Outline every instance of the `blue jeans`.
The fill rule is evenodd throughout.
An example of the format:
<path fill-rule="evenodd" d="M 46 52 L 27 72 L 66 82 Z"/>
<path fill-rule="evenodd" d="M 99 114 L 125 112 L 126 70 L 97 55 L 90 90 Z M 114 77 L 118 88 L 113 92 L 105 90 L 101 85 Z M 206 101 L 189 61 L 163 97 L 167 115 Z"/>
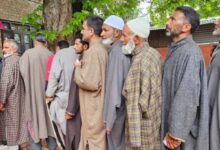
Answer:
<path fill-rule="evenodd" d="M 56 139 L 52 137 L 49 136 L 46 140 L 47 141 L 47 145 L 50 150 L 55 150 L 57 146 Z M 31 150 L 41 150 L 41 146 L 42 147 L 40 142 L 38 143 L 34 143 L 34 141 L 31 145 Z"/>

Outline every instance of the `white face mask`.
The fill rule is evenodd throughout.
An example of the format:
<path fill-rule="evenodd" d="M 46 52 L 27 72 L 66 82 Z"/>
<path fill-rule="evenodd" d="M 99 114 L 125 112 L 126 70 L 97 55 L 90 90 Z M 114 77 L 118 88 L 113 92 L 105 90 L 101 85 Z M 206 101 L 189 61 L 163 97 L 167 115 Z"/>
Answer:
<path fill-rule="evenodd" d="M 220 29 L 219 28 L 215 28 L 212 34 L 214 35 L 212 36 L 220 37 Z"/>
<path fill-rule="evenodd" d="M 128 55 L 132 53 L 135 48 L 135 44 L 132 38 L 131 40 L 129 40 L 127 44 L 122 46 L 122 50 L 123 54 Z"/>
<path fill-rule="evenodd" d="M 9 52 L 3 55 L 4 58 L 11 56 L 13 53 L 13 52 Z"/>
<path fill-rule="evenodd" d="M 110 46 L 114 41 L 114 37 L 112 36 L 111 38 L 107 38 L 102 40 L 102 44 L 106 46 Z"/>

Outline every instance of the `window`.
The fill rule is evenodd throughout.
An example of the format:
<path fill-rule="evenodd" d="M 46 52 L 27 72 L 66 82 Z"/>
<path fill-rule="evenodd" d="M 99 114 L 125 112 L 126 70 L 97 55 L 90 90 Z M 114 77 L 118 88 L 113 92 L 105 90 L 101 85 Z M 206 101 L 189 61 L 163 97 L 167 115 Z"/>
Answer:
<path fill-rule="evenodd" d="M 12 29 L 10 27 L 10 23 L 8 22 L 3 22 L 4 29 L 8 30 Z"/>
<path fill-rule="evenodd" d="M 19 53 L 21 53 L 21 54 L 26 50 L 32 47 L 33 45 L 32 41 L 29 36 L 29 32 L 35 30 L 35 29 L 28 25 L 26 25 L 27 29 L 26 27 L 27 30 L 25 30 L 23 25 L 19 23 L 15 22 L 5 21 L 3 19 L 3 21 L 0 20 L 1 23 L 2 21 L 2 29 L 0 27 L 1 38 L 0 38 L 2 41 L 1 45 L 5 39 L 14 39 L 17 43 L 19 47 Z"/>

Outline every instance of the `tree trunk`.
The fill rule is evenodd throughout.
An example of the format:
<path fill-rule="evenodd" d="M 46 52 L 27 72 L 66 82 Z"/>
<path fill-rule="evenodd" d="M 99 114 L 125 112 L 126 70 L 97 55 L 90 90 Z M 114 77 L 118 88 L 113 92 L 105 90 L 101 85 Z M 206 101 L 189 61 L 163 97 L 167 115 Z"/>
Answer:
<path fill-rule="evenodd" d="M 72 17 L 72 0 L 43 0 L 43 8 L 44 26 L 46 30 L 58 32 L 62 31 L 70 21 Z M 58 37 L 56 41 L 47 43 L 50 50 L 55 50 L 56 42 L 61 39 L 72 39 L 71 35 L 70 37 Z M 71 42 L 73 41 L 68 41 Z"/>

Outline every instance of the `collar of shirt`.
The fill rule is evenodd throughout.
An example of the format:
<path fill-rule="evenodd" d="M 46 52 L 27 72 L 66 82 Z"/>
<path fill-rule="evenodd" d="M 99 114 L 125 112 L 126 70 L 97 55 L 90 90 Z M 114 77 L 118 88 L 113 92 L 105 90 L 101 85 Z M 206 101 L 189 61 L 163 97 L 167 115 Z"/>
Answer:
<path fill-rule="evenodd" d="M 171 43 L 171 46 L 170 44 L 169 49 L 176 49 L 181 46 L 188 42 L 193 40 L 192 37 L 192 35 L 190 35 L 176 42 Z"/>
<path fill-rule="evenodd" d="M 168 59 L 174 51 L 175 51 L 180 47 L 183 45 L 184 45 L 189 42 L 193 40 L 192 35 L 190 35 L 176 42 L 171 43 L 170 47 L 169 45 L 168 48 L 169 49 L 168 52 L 166 59 Z"/>
<path fill-rule="evenodd" d="M 215 48 L 213 52 L 211 57 L 210 62 L 210 64 L 216 55 L 217 54 L 220 52 L 220 43 L 218 43 Z"/>
<path fill-rule="evenodd" d="M 139 48 L 135 48 L 132 53 L 132 56 L 134 56 L 138 54 L 144 49 L 147 48 L 145 49 L 149 49 L 149 45 L 148 42 L 143 42 L 142 46 Z"/>

